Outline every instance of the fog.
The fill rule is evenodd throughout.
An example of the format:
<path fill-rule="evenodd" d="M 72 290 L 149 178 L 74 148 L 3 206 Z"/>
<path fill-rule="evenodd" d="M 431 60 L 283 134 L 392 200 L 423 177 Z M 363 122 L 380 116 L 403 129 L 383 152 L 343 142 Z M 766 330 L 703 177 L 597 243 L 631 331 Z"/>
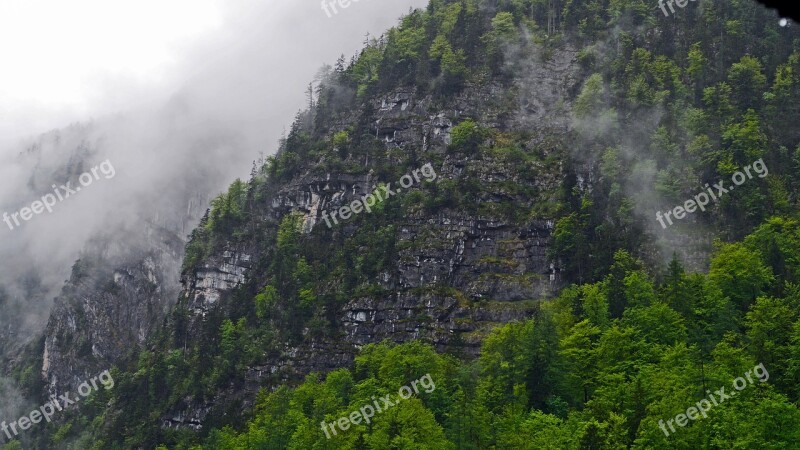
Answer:
<path fill-rule="evenodd" d="M 31 9 L 9 4 L 0 5 L 0 25 L 15 24 L 17 36 L 9 36 L 8 27 L 0 37 L 18 39 L 0 46 L 0 57 L 8 69 L 0 78 L 0 211 L 11 218 L 0 224 L 0 297 L 0 340 L 23 341 L 41 331 L 52 302 L 88 240 L 99 233 L 161 225 L 185 238 L 203 213 L 209 200 L 236 178 L 248 178 L 253 160 L 275 152 L 279 138 L 305 103 L 305 90 L 323 63 L 333 64 L 342 53 L 349 58 L 361 48 L 367 33 L 380 34 L 412 7 L 423 7 L 426 0 L 361 1 L 329 17 L 317 1 L 266 2 L 253 0 L 178 2 L 165 10 L 159 2 L 115 3 L 122 11 L 94 0 L 79 0 L 66 6 L 53 0 L 33 0 Z M 82 189 L 36 215 L 24 212 L 68 182 Z M 77 178 L 104 162 L 113 168 L 113 177 L 101 171 L 92 183 L 82 187 Z M 191 24 L 181 28 L 175 21 L 183 17 Z M 134 239 L 128 233 L 119 231 L 119 240 Z M 84 25 L 98 28 L 96 32 L 84 30 Z M 180 32 L 170 29 L 170 20 Z"/>

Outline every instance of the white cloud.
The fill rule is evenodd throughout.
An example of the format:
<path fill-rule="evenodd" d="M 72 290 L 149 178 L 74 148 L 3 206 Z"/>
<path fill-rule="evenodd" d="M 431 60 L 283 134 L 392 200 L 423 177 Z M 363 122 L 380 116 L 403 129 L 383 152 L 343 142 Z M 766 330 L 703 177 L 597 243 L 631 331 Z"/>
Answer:
<path fill-rule="evenodd" d="M 0 100 L 16 102 L 36 102 L 53 106 L 79 106 L 93 87 L 90 81 L 99 76 L 120 76 L 131 80 L 151 82 L 160 80 L 174 61 L 174 53 L 180 44 L 220 26 L 222 18 L 218 7 L 213 0 L 144 0 L 132 1 L 76 0 L 65 2 L 42 0 L 11 0 L 0 3 L 0 57 L 4 62 L 4 70 L 0 72 Z"/>
<path fill-rule="evenodd" d="M 258 119 L 278 120 L 270 111 L 280 111 L 283 123 L 292 117 L 285 102 L 290 92 L 293 97 L 292 110 L 302 105 L 302 85 L 310 80 L 320 63 L 333 61 L 341 53 L 350 54 L 357 51 L 366 32 L 380 33 L 411 7 L 425 6 L 426 0 L 389 0 L 355 3 L 332 18 L 327 17 L 316 0 L 267 1 L 259 0 L 3 0 L 0 6 L 0 151 L 20 137 L 35 134 L 73 122 L 160 102 L 177 90 L 191 90 L 214 103 L 216 95 L 245 102 L 265 101 L 254 113 Z M 192 80 L 201 81 L 203 85 L 192 86 Z M 263 139 L 275 136 L 262 134 Z"/>

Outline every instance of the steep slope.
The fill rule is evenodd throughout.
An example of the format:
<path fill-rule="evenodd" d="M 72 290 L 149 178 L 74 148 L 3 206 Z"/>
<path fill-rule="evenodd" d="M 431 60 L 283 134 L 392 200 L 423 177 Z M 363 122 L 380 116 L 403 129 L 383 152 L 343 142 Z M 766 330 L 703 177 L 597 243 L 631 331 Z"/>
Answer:
<path fill-rule="evenodd" d="M 84 252 L 84 256 L 74 265 L 71 278 L 58 296 L 45 332 L 42 371 L 48 396 L 55 396 L 64 392 L 76 392 L 82 382 L 119 363 L 141 348 L 161 323 L 180 291 L 172 282 L 178 278 L 178 270 L 183 252 L 183 241 L 177 236 L 162 230 L 146 229 L 150 239 L 134 239 L 135 232 L 124 233 L 133 239 L 121 243 L 109 238 L 98 238 Z M 130 245 L 137 241 L 143 248 L 135 248 Z"/>
<path fill-rule="evenodd" d="M 196 269 L 187 270 L 182 304 L 188 309 L 189 336 L 208 333 L 204 320 L 221 308 L 234 308 L 236 289 L 250 289 L 254 294 L 266 284 L 283 297 L 263 313 L 265 325 L 290 344 L 248 372 L 246 384 L 255 388 L 267 382 L 295 380 L 312 371 L 326 371 L 349 364 L 359 346 L 387 339 L 398 343 L 423 338 L 442 350 L 460 351 L 474 355 L 482 333 L 492 325 L 528 316 L 536 309 L 535 301 L 555 294 L 563 282 L 547 255 L 554 222 L 549 216 L 526 217 L 534 203 L 547 203 L 559 188 L 558 167 L 546 152 L 515 167 L 512 158 L 503 153 L 475 158 L 447 152 L 455 120 L 472 116 L 480 128 L 498 113 L 490 105 L 501 104 L 507 92 L 499 86 L 466 88 L 454 101 L 455 110 L 443 105 L 432 108 L 433 98 L 404 90 L 371 100 L 369 115 L 356 118 L 368 124 L 369 140 L 386 150 L 345 158 L 346 171 L 322 170 L 319 164 L 302 165 L 287 183 L 263 185 L 247 196 L 256 199 L 243 226 L 247 236 L 221 245 Z M 323 216 L 373 192 L 383 182 L 398 186 L 376 172 L 386 170 L 393 160 L 410 173 L 416 168 L 402 156 L 418 152 L 419 168 L 426 158 L 442 161 L 422 177 L 436 180 L 389 199 L 369 213 L 329 230 Z M 302 311 L 293 310 L 296 294 L 289 285 L 274 285 L 284 269 L 276 264 L 290 265 L 289 274 L 299 274 L 306 286 L 296 286 L 301 292 L 309 286 L 314 296 Z M 471 210 L 458 210 L 447 205 L 464 180 L 479 184 Z M 296 249 L 281 248 L 280 237 L 275 237 L 278 249 L 266 248 L 280 222 Z M 558 135 L 552 128 L 528 132 L 529 146 L 548 136 L 556 150 Z M 423 205 L 426 197 L 442 202 L 443 208 Z M 498 217 L 491 209 L 505 207 L 510 217 Z M 253 301 L 239 307 L 259 314 Z M 325 255 L 337 255 L 338 261 L 325 263 Z M 402 179 L 402 170 L 395 168 L 390 173 Z M 356 120 L 342 126 L 358 129 Z M 508 136 L 520 132 L 510 126 Z M 294 259 L 305 261 L 300 268 Z"/>

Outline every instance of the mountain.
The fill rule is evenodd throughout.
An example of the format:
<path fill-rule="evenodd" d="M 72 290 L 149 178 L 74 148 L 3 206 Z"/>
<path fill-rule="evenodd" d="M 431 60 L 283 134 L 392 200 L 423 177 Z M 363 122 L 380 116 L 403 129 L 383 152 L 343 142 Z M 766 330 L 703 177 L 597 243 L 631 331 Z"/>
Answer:
<path fill-rule="evenodd" d="M 142 246 L 123 247 L 124 259 L 89 257 L 76 263 L 36 353 L 43 350 L 45 393 L 75 390 L 82 378 L 113 364 L 114 389 L 100 392 L 26 443 L 35 448 L 343 448 L 790 448 L 800 443 L 798 410 L 800 230 L 797 219 L 800 159 L 800 52 L 800 36 L 793 21 L 781 27 L 776 14 L 751 1 L 689 3 L 670 13 L 640 0 L 432 0 L 425 10 L 412 11 L 381 37 L 369 39 L 358 56 L 327 68 L 275 154 L 256 164 L 249 180 L 236 180 L 212 205 L 185 245 L 177 303 L 172 306 L 169 268 L 181 254 L 175 235 L 153 230 Z M 437 386 L 351 430 L 320 427 L 426 376 Z M 747 374 L 750 388 L 685 429 L 659 426 L 707 397 L 705 393 Z"/>

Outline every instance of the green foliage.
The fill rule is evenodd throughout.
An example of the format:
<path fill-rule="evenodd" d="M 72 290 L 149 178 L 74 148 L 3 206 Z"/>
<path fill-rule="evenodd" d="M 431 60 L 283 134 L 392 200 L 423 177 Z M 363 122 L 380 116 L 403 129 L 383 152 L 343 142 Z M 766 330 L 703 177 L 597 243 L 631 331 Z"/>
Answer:
<path fill-rule="evenodd" d="M 439 35 L 434 40 L 429 50 L 429 55 L 434 62 L 438 63 L 441 73 L 444 77 L 445 93 L 451 92 L 459 88 L 466 75 L 467 69 L 465 63 L 466 58 L 464 50 L 460 49 L 454 50 L 451 44 L 444 35 Z"/>
<path fill-rule="evenodd" d="M 491 21 L 491 30 L 481 37 L 482 42 L 486 45 L 486 57 L 492 70 L 497 73 L 502 66 L 504 58 L 503 54 L 506 47 L 509 44 L 517 37 L 517 27 L 515 23 L 513 14 L 509 12 L 499 12 Z"/>
<path fill-rule="evenodd" d="M 582 118 L 598 113 L 605 104 L 605 92 L 602 74 L 596 73 L 588 77 L 584 83 L 582 90 L 575 102 L 574 109 L 575 117 Z"/>
<path fill-rule="evenodd" d="M 379 80 L 379 70 L 383 57 L 383 48 L 377 41 L 373 41 L 362 52 L 356 63 L 349 70 L 349 77 L 357 86 L 356 91 L 359 98 L 364 98 L 370 85 Z"/>
<path fill-rule="evenodd" d="M 285 215 L 282 219 L 278 229 L 277 240 L 277 246 L 278 250 L 288 253 L 295 251 L 300 238 L 303 221 L 302 215 L 298 213 L 294 213 Z"/>
<path fill-rule="evenodd" d="M 721 290 L 724 295 L 732 300 L 740 309 L 745 310 L 754 302 L 756 298 L 763 294 L 774 278 L 771 269 L 763 264 L 761 255 L 756 251 L 751 250 L 741 244 L 722 244 L 712 260 L 708 278 Z"/>
<path fill-rule="evenodd" d="M 762 74 L 763 69 L 761 63 L 755 58 L 746 54 L 739 62 L 732 65 L 728 73 L 728 81 L 733 89 L 733 93 L 737 103 L 742 110 L 760 105 L 766 83 L 766 77 Z"/>
<path fill-rule="evenodd" d="M 229 187 L 228 192 L 221 195 L 211 201 L 211 206 L 206 227 L 209 231 L 219 233 L 231 233 L 231 230 L 244 219 L 244 214 L 245 204 L 247 197 L 247 184 L 238 179 Z"/>
<path fill-rule="evenodd" d="M 268 285 L 255 297 L 256 310 L 256 314 L 259 319 L 262 319 L 266 317 L 271 309 L 274 308 L 278 301 L 278 293 L 274 286 Z"/>
<path fill-rule="evenodd" d="M 337 150 L 341 158 L 346 158 L 348 150 L 351 140 L 349 134 L 345 129 L 334 134 L 332 138 L 332 144 L 335 150 Z"/>
<path fill-rule="evenodd" d="M 209 388 L 216 387 L 227 381 L 237 373 L 241 373 L 243 368 L 242 363 L 247 362 L 246 358 L 247 352 L 243 350 L 247 347 L 248 336 L 246 332 L 246 321 L 243 317 L 235 323 L 229 319 L 224 320 L 220 328 L 219 353 L 214 362 L 214 369 L 210 376 L 209 384 Z"/>
<path fill-rule="evenodd" d="M 469 154 L 474 154 L 482 143 L 485 137 L 485 132 L 473 119 L 466 119 L 451 129 L 451 149 Z"/>
<path fill-rule="evenodd" d="M 687 72 L 690 77 L 697 81 L 702 81 L 709 60 L 703 55 L 702 48 L 700 43 L 694 43 L 691 47 L 688 53 L 688 63 Z"/>

